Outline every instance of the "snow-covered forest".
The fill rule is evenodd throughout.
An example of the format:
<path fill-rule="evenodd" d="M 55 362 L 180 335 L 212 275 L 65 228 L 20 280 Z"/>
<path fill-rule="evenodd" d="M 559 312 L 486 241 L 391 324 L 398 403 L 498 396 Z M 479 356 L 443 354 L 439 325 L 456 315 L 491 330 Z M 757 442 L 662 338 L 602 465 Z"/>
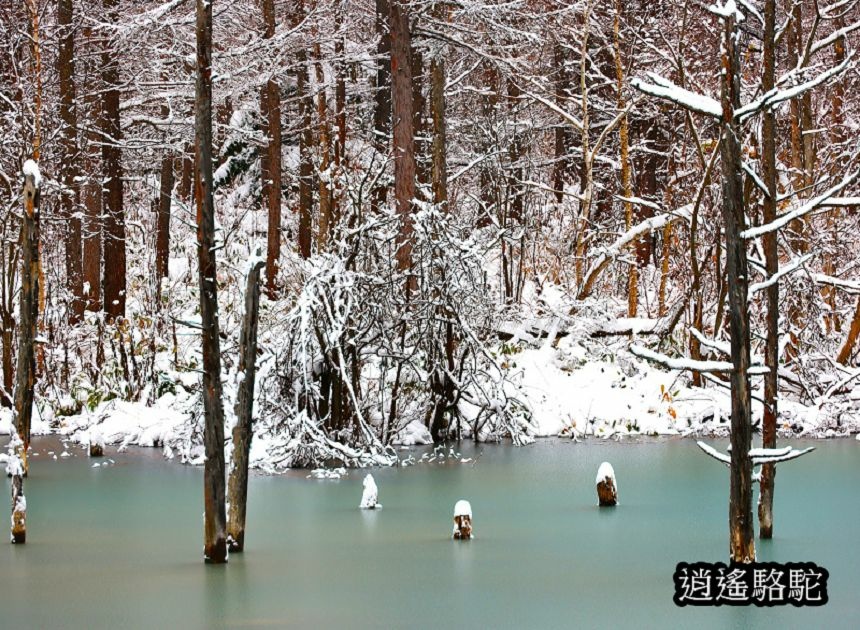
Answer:
<path fill-rule="evenodd" d="M 58 432 L 80 442 L 156 446 L 188 463 L 204 461 L 205 399 L 213 386 L 230 458 L 236 429 L 247 426 L 251 465 L 271 471 L 330 463 L 358 465 L 394 463 L 398 445 L 471 438 L 527 444 L 540 435 L 728 434 L 735 374 L 750 385 L 752 431 L 774 436 L 845 436 L 860 428 L 858 227 L 860 200 L 856 93 L 860 3 L 854 0 L 816 1 L 571 1 L 225 0 L 211 3 L 211 103 L 201 102 L 196 5 L 192 0 L 3 0 L 0 15 L 0 308 L 3 382 L 0 432 L 12 434 L 22 327 L 22 167 L 30 159 L 40 175 L 37 320 L 30 350 L 35 353 L 33 433 Z M 206 234 L 206 196 L 213 198 L 214 232 Z M 200 122 L 209 116 L 212 138 L 202 147 Z M 251 323 L 254 346 L 241 334 Z"/>

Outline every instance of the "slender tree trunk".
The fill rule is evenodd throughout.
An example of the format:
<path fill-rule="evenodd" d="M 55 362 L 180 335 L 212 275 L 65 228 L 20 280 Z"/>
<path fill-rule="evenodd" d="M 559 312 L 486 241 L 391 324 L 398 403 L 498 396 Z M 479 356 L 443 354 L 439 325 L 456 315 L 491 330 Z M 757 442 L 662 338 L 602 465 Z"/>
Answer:
<path fill-rule="evenodd" d="M 722 109 L 723 113 L 721 151 L 723 175 L 722 196 L 722 212 L 724 221 L 729 295 L 732 370 L 731 377 L 732 405 L 731 431 L 730 504 L 730 552 L 732 561 L 746 563 L 755 561 L 754 533 L 752 511 L 752 467 L 749 455 L 751 444 L 751 397 L 748 372 L 750 364 L 750 335 L 748 305 L 748 269 L 745 243 L 740 234 L 745 225 L 742 160 L 739 126 L 733 115 L 740 104 L 740 57 L 736 40 L 735 17 L 731 15 L 722 18 L 725 29 L 722 57 L 723 78 L 722 87 Z"/>
<path fill-rule="evenodd" d="M 90 79 L 84 97 L 84 101 L 89 118 L 87 132 L 84 137 L 83 163 L 86 179 L 81 188 L 82 205 L 84 210 L 83 231 L 83 287 L 86 309 L 92 312 L 99 312 L 102 308 L 101 298 L 102 228 L 102 214 L 103 190 L 101 182 L 100 147 L 99 129 L 103 128 L 101 106 L 98 95 L 100 87 L 96 79 L 96 74 L 89 71 L 94 64 L 87 64 Z M 94 39 L 89 28 L 84 28 L 84 36 L 88 43 Z"/>
<path fill-rule="evenodd" d="M 764 379 L 764 411 L 762 431 L 762 448 L 775 448 L 778 411 L 778 359 L 779 337 L 778 321 L 779 317 L 779 282 L 773 282 L 766 290 L 766 328 L 765 363 L 769 370 Z M 766 225 L 777 218 L 776 120 L 775 111 L 767 108 L 763 113 L 762 130 L 762 170 L 764 183 L 768 190 L 763 202 L 763 221 Z M 762 90 L 765 94 L 775 87 L 775 45 L 776 13 L 775 0 L 766 0 L 764 10 L 765 19 Z M 775 464 L 764 464 L 762 468 L 758 509 L 760 538 L 771 539 L 773 530 L 773 498 L 776 468 Z M 779 269 L 777 234 L 773 232 L 764 235 L 763 240 L 766 272 L 771 279 Z"/>
<path fill-rule="evenodd" d="M 22 544 L 26 542 L 26 502 L 23 479 L 28 473 L 28 452 L 36 375 L 35 340 L 39 315 L 40 278 L 39 243 L 40 218 L 39 213 L 40 189 L 40 177 L 36 163 L 29 161 L 25 164 L 23 193 L 24 207 L 21 238 L 22 256 L 19 327 L 19 343 L 17 361 L 15 396 L 16 461 L 12 468 L 12 542 Z"/>
<path fill-rule="evenodd" d="M 622 0 L 615 0 L 614 36 L 614 49 L 617 97 L 617 106 L 619 111 L 623 111 L 626 107 L 626 100 L 623 93 L 624 83 L 623 61 L 621 55 L 621 21 L 623 9 Z M 628 118 L 626 114 L 620 122 L 619 134 L 622 194 L 628 200 L 633 197 L 629 152 L 629 125 Z M 636 317 L 638 309 L 638 268 L 634 265 L 630 265 L 628 272 L 628 317 Z M 626 230 L 630 230 L 633 224 L 633 204 L 629 201 L 624 201 Z"/>
<path fill-rule="evenodd" d="M 57 10 L 57 21 L 60 32 L 58 67 L 60 98 L 60 117 L 63 124 L 62 129 L 61 152 L 62 178 L 64 189 L 61 201 L 61 214 L 66 224 L 65 245 L 65 263 L 68 290 L 71 298 L 69 313 L 69 324 L 76 324 L 82 319 L 84 310 L 83 293 L 81 227 L 80 216 L 77 211 L 79 167 L 77 140 L 77 113 L 75 107 L 75 56 L 72 0 L 59 0 Z"/>
<path fill-rule="evenodd" d="M 412 75 L 413 114 L 413 128 L 416 160 L 416 187 L 420 188 L 430 183 L 430 173 L 428 169 L 426 138 L 427 134 L 425 119 L 426 100 L 424 94 L 424 61 L 422 49 L 417 46 L 414 37 L 410 36 L 410 48 Z"/>
<path fill-rule="evenodd" d="M 306 259 L 311 256 L 312 242 L 313 166 L 312 157 L 313 135 L 311 125 L 311 112 L 313 107 L 308 86 L 309 80 L 309 74 L 306 55 L 303 51 L 298 54 L 298 66 L 297 89 L 301 129 L 299 133 L 299 153 L 300 157 L 299 174 L 299 248 L 301 256 Z"/>
<path fill-rule="evenodd" d="M 318 93 L 317 94 L 318 138 L 320 161 L 320 166 L 318 176 L 319 210 L 319 217 L 317 245 L 320 251 L 324 251 L 333 230 L 332 211 L 332 198 L 330 165 L 331 149 L 331 136 L 328 112 L 327 94 L 325 87 L 325 78 L 321 60 L 321 52 L 319 42 L 313 46 L 314 58 L 314 63 Z"/>
<path fill-rule="evenodd" d="M 444 58 L 441 53 L 433 57 L 430 70 L 431 78 L 430 90 L 431 94 L 430 103 L 433 128 L 432 155 L 432 182 L 433 200 L 443 211 L 447 211 L 448 195 L 447 172 L 447 145 L 445 87 L 445 65 Z"/>
<path fill-rule="evenodd" d="M 281 107 L 280 88 L 276 80 L 270 79 L 262 89 L 261 108 L 264 119 L 268 141 L 263 161 L 263 195 L 268 207 L 267 253 L 266 262 L 267 293 L 272 300 L 277 296 L 277 278 L 279 267 L 281 235 L 282 153 Z M 276 21 L 274 0 L 263 0 L 262 5 L 265 28 L 264 39 L 274 38 Z"/>
<path fill-rule="evenodd" d="M 412 206 L 415 195 L 416 166 L 415 162 L 412 72 L 409 20 L 406 8 L 401 0 L 390 0 L 391 51 L 393 123 L 393 135 L 396 209 L 401 221 L 397 242 L 398 246 L 396 256 L 400 271 L 408 271 L 412 265 Z"/>
<path fill-rule="evenodd" d="M 571 155 L 572 141 L 570 128 L 565 122 L 556 126 L 554 136 L 554 147 L 553 186 L 557 203 L 561 203 L 564 196 L 564 189 L 571 176 Z M 567 111 L 567 104 L 572 94 L 571 74 L 567 66 L 567 52 L 562 43 L 558 42 L 554 46 L 554 66 L 556 71 L 555 92 L 556 104 L 561 108 Z"/>
<path fill-rule="evenodd" d="M 389 146 L 389 138 L 391 134 L 391 121 L 392 111 L 391 90 L 392 72 L 390 14 L 389 0 L 375 0 L 376 18 L 375 24 L 378 41 L 377 47 L 375 104 L 374 109 L 374 146 L 379 154 L 385 154 Z M 374 212 L 378 212 L 380 208 L 385 202 L 388 192 L 388 186 L 381 180 L 372 193 L 372 207 Z"/>
<path fill-rule="evenodd" d="M 161 165 L 160 186 L 157 210 L 156 258 L 155 262 L 156 270 L 156 285 L 157 293 L 160 297 L 162 279 L 168 277 L 169 270 L 170 230 L 171 212 L 174 183 L 174 164 L 176 160 L 169 152 L 162 157 Z"/>
<path fill-rule="evenodd" d="M 231 552 L 243 552 L 244 546 L 250 447 L 253 433 L 252 428 L 254 394 L 256 370 L 257 338 L 260 293 L 259 282 L 259 272 L 263 265 L 262 261 L 255 261 L 248 272 L 245 296 L 245 312 L 240 336 L 238 373 L 239 377 L 239 386 L 235 409 L 237 421 L 233 431 L 233 457 L 228 486 L 228 502 L 230 506 L 227 529 L 228 543 Z"/>
<path fill-rule="evenodd" d="M 102 105 L 103 134 L 102 157 L 105 183 L 104 226 L 103 230 L 104 276 L 103 287 L 104 309 L 109 318 L 125 317 L 126 289 L 125 215 L 123 205 L 122 135 L 120 119 L 120 95 L 119 88 L 120 72 L 117 51 L 112 43 L 105 41 L 102 56 L 102 75 L 104 86 Z M 108 19 L 114 23 L 118 20 L 117 0 L 102 0 Z"/>
<path fill-rule="evenodd" d="M 225 496 L 224 419 L 222 395 L 217 290 L 212 160 L 212 74 L 211 61 L 212 39 L 212 0 L 197 0 L 196 11 L 197 66 L 195 117 L 196 155 L 195 197 L 197 209 L 197 230 L 199 261 L 199 283 L 201 312 L 203 369 L 203 398 L 205 419 L 204 442 L 206 459 L 204 467 L 204 496 L 205 504 L 204 527 L 204 559 L 211 564 L 227 562 Z"/>

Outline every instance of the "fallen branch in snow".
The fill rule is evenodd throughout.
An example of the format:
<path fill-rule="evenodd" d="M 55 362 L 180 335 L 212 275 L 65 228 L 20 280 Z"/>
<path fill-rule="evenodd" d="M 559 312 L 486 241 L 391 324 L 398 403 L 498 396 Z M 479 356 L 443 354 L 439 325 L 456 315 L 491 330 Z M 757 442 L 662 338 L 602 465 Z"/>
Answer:
<path fill-rule="evenodd" d="M 636 356 L 674 370 L 686 370 L 704 373 L 715 373 L 732 372 L 734 368 L 731 362 L 723 361 L 702 361 L 683 358 L 673 358 L 663 354 L 655 352 L 641 346 L 634 345 L 630 347 L 630 352 Z M 760 375 L 765 374 L 769 371 L 767 367 L 761 366 L 751 366 L 747 372 L 751 375 Z"/>
<path fill-rule="evenodd" d="M 601 253 L 588 270 L 582 285 L 577 295 L 577 299 L 581 300 L 590 296 L 593 290 L 595 282 L 601 273 L 608 265 L 613 260 L 622 252 L 623 248 L 640 236 L 650 233 L 663 227 L 668 223 L 678 219 L 689 220 L 692 213 L 692 205 L 686 205 L 676 211 L 652 217 L 634 226 L 618 238 L 614 243 Z M 639 200 L 629 200 L 637 202 Z"/>

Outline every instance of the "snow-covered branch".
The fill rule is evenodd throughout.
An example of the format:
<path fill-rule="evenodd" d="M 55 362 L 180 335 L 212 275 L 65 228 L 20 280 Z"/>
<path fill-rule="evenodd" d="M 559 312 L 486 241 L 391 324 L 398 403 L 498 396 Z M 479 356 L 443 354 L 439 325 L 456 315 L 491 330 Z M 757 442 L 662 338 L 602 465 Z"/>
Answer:
<path fill-rule="evenodd" d="M 631 82 L 632 87 L 646 94 L 672 102 L 690 111 L 720 119 L 722 112 L 722 107 L 717 100 L 685 89 L 660 76 L 653 73 L 646 73 L 651 82 L 647 83 L 638 78 L 634 78 Z"/>

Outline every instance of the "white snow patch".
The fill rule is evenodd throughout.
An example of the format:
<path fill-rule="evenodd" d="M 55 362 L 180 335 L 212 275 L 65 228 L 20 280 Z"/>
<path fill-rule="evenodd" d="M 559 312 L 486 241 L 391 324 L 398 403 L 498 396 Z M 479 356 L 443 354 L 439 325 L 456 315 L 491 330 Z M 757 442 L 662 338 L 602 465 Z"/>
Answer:
<path fill-rule="evenodd" d="M 454 517 L 463 516 L 467 516 L 472 519 L 472 509 L 469 501 L 465 500 L 458 500 L 455 505 L 454 510 Z"/>
<path fill-rule="evenodd" d="M 432 435 L 425 425 L 421 422 L 417 420 L 413 420 L 399 431 L 393 441 L 393 444 L 406 446 L 423 445 L 429 445 L 433 443 Z"/>
<path fill-rule="evenodd" d="M 360 509 L 374 509 L 381 508 L 382 504 L 378 504 L 378 489 L 372 474 L 367 474 L 363 481 L 363 492 L 360 505 Z"/>
<path fill-rule="evenodd" d="M 611 464 L 607 462 L 603 462 L 599 467 L 597 472 L 595 484 L 599 484 L 606 479 L 610 479 L 617 490 L 617 485 L 614 470 Z"/>

